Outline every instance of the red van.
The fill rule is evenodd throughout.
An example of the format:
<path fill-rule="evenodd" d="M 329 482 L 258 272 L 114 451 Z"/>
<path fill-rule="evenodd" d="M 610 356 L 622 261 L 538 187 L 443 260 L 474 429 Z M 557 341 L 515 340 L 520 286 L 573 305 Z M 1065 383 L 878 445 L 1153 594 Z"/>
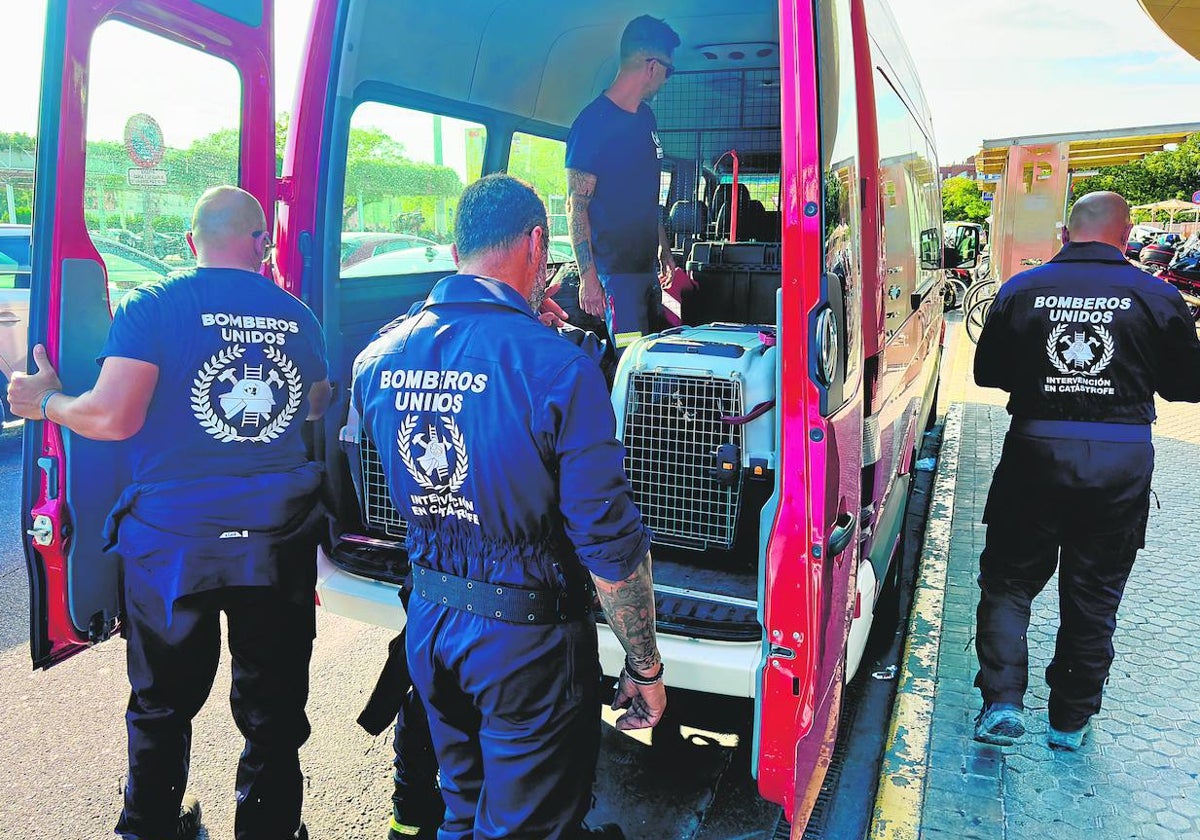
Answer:
<path fill-rule="evenodd" d="M 403 520 L 389 501 L 375 450 L 346 412 L 351 362 L 377 328 L 423 296 L 447 269 L 429 260 L 378 260 L 379 271 L 340 275 L 342 235 L 384 231 L 449 242 L 457 194 L 480 174 L 505 170 L 532 182 L 565 234 L 563 143 L 574 116 L 614 77 L 618 35 L 629 19 L 648 10 L 667 19 L 682 37 L 674 75 L 653 103 L 665 155 L 660 194 L 678 256 L 699 286 L 681 305 L 681 326 L 629 348 L 615 377 L 613 400 L 636 498 L 653 531 L 660 639 L 671 686 L 753 700 L 756 775 L 762 796 L 783 806 L 799 837 L 821 785 L 837 726 L 843 686 L 858 668 L 873 612 L 898 544 L 916 446 L 934 407 L 942 341 L 942 218 L 931 122 L 913 66 L 883 0 L 665 0 L 652 7 L 626 2 L 523 0 L 316 0 L 279 175 L 272 77 L 272 17 L 290 10 L 269 0 L 51 0 L 45 58 L 35 210 L 31 339 L 47 343 L 69 392 L 88 388 L 110 319 L 105 263 L 88 234 L 90 216 L 114 207 L 148 229 L 158 215 L 184 212 L 207 185 L 236 182 L 274 210 L 276 282 L 307 302 L 323 321 L 339 400 L 312 445 L 328 466 L 337 522 L 319 558 L 319 600 L 328 610 L 396 628 L 404 621 L 395 588 L 407 568 Z M 44 668 L 114 634 L 121 614 L 115 559 L 101 553 L 100 525 L 127 477 L 121 445 L 84 441 L 49 423 L 26 424 L 23 528 L 31 578 L 33 663 Z M 134 79 L 112 57 L 136 50 L 145 73 Z M 605 671 L 620 667 L 616 640 L 601 632 Z"/>

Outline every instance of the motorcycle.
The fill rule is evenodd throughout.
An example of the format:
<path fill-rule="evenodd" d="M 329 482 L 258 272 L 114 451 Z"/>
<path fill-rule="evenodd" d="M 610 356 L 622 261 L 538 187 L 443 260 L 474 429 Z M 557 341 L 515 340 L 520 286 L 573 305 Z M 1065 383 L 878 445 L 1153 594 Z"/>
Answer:
<path fill-rule="evenodd" d="M 1200 247 L 1180 248 L 1179 253 L 1158 273 L 1159 278 L 1172 285 L 1181 293 L 1194 321 L 1200 322 Z"/>

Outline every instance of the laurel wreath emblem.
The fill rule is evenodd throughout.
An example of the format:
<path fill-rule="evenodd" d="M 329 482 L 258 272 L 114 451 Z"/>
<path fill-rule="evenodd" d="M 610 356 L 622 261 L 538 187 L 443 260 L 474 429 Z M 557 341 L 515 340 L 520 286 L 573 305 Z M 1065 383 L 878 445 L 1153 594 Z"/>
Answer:
<path fill-rule="evenodd" d="M 397 432 L 397 447 L 402 462 L 418 485 L 426 490 L 436 490 L 438 485 L 417 466 L 411 454 L 409 443 L 412 434 L 417 424 L 417 415 L 410 414 L 402 422 Z M 469 459 L 464 437 L 453 417 L 443 416 L 441 420 L 450 438 L 455 454 L 455 467 L 448 484 L 448 492 L 458 492 L 463 485 L 468 473 Z"/>
<path fill-rule="evenodd" d="M 1089 369 L 1085 371 L 1074 371 L 1062 360 L 1058 351 L 1059 342 L 1067 330 L 1066 323 L 1060 323 L 1051 332 L 1046 343 L 1047 355 L 1054 367 L 1065 375 L 1071 375 L 1096 376 L 1108 367 L 1115 355 L 1115 343 L 1110 332 L 1102 326 L 1096 326 L 1095 329 L 1103 348 L 1100 359 Z"/>
<path fill-rule="evenodd" d="M 303 398 L 302 378 L 293 362 L 277 348 L 269 346 L 264 349 L 264 355 L 278 367 L 287 385 L 288 391 L 287 402 L 277 416 L 255 436 L 246 436 L 239 434 L 236 428 L 221 418 L 213 408 L 211 397 L 211 386 L 221 372 L 244 356 L 245 347 L 233 345 L 215 353 L 201 368 L 193 384 L 191 402 L 193 413 L 205 431 L 221 442 L 245 442 L 268 443 L 276 439 L 284 432 L 299 408 Z"/>

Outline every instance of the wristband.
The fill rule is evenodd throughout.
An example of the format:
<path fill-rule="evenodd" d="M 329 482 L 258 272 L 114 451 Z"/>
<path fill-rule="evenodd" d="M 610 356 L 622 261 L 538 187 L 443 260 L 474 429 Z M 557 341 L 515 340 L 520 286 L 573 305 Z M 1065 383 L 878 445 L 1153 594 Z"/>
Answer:
<path fill-rule="evenodd" d="M 47 413 L 48 402 L 54 395 L 62 393 L 62 391 L 57 389 L 48 389 L 43 396 L 41 402 L 40 407 L 42 419 L 44 421 L 48 420 Z"/>
<path fill-rule="evenodd" d="M 663 680 L 665 669 L 665 663 L 660 661 L 660 666 L 657 674 L 651 678 L 642 677 L 633 670 L 627 662 L 623 668 L 624 675 L 634 684 L 644 686 L 649 686 L 657 684 Z"/>

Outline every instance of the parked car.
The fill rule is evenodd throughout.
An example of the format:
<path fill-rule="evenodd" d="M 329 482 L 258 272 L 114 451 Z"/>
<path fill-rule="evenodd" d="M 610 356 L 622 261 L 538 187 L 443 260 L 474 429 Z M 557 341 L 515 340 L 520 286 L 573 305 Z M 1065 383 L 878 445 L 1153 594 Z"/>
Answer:
<path fill-rule="evenodd" d="M 14 371 L 24 371 L 27 365 L 29 296 L 31 268 L 31 229 L 29 225 L 3 224 L 0 228 L 0 413 L 0 420 L 8 420 L 10 415 L 6 395 L 8 382 Z M 110 306 L 115 306 L 127 292 L 141 285 L 163 279 L 174 269 L 165 262 L 111 238 L 92 234 L 92 240 L 105 264 L 107 275 Z"/>
<path fill-rule="evenodd" d="M 344 232 L 341 239 L 341 251 L 340 264 L 343 269 L 370 258 L 393 252 L 422 248 L 439 247 L 437 242 L 409 234 L 394 233 Z"/>
<path fill-rule="evenodd" d="M 454 274 L 458 269 L 451 253 L 451 246 L 430 243 L 424 247 L 411 247 L 401 250 L 395 250 L 365 259 L 346 268 L 344 263 L 340 276 L 344 279 L 419 274 L 439 272 L 445 275 Z"/>

